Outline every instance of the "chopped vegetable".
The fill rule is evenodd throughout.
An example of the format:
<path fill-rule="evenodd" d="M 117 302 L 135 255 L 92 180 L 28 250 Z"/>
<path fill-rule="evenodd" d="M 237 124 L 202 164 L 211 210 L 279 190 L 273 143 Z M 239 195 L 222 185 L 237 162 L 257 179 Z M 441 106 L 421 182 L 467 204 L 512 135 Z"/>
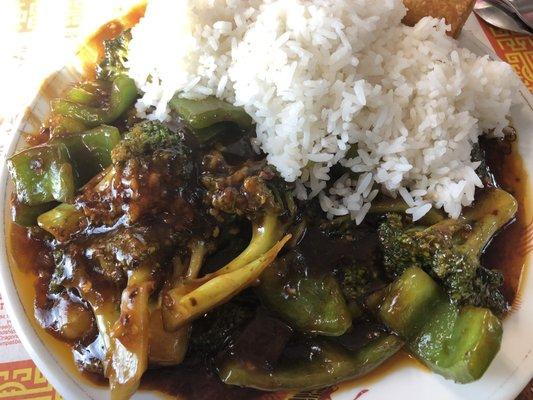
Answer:
<path fill-rule="evenodd" d="M 85 105 L 93 105 L 97 102 L 98 98 L 98 93 L 99 89 L 98 85 L 88 83 L 76 85 L 67 92 L 66 99 L 72 102 Z"/>
<path fill-rule="evenodd" d="M 185 281 L 168 292 L 165 296 L 163 306 L 163 319 L 166 329 L 171 330 L 177 329 L 213 308 L 226 302 L 232 297 L 254 283 L 265 269 L 270 265 L 286 242 L 291 238 L 287 235 L 262 256 L 237 269 L 227 269 L 225 273 L 217 273 L 198 279 L 190 281 Z"/>
<path fill-rule="evenodd" d="M 275 261 L 273 265 L 264 272 L 261 278 L 261 283 L 257 289 L 260 297 L 265 305 L 296 329 L 304 332 L 328 336 L 339 336 L 343 334 L 351 327 L 352 319 L 348 308 L 337 280 L 332 275 L 305 273 L 305 269 L 298 268 L 298 254 L 290 253 L 284 257 Z"/>
<path fill-rule="evenodd" d="M 51 114 L 48 120 L 48 125 L 50 129 L 51 137 L 60 137 L 67 136 L 70 134 L 81 133 L 87 130 L 88 128 L 85 124 L 74 118 L 69 117 L 59 114 Z"/>
<path fill-rule="evenodd" d="M 192 215 L 192 209 L 182 196 L 188 193 L 182 189 L 190 179 L 193 167 L 189 148 L 184 145 L 180 133 L 172 131 L 160 122 L 145 121 L 134 126 L 114 148 L 111 154 L 112 167 L 85 187 L 81 194 L 76 198 L 76 203 L 90 219 L 92 223 L 112 226 L 125 215 L 131 224 L 151 215 L 165 213 L 182 222 L 189 220 Z"/>
<path fill-rule="evenodd" d="M 378 288 L 384 285 L 379 276 L 378 269 L 372 264 L 366 265 L 363 263 L 354 262 L 342 264 L 336 272 L 339 277 L 340 287 L 346 301 L 353 319 L 360 317 L 363 313 L 363 303 L 367 296 Z"/>
<path fill-rule="evenodd" d="M 213 140 L 221 137 L 228 134 L 236 132 L 236 130 L 240 130 L 237 132 L 242 136 L 242 132 L 239 127 L 235 123 L 229 122 L 220 122 L 208 127 L 200 129 L 194 129 L 193 133 L 200 143 L 205 144 Z"/>
<path fill-rule="evenodd" d="M 131 30 L 127 29 L 119 34 L 116 38 L 104 41 L 104 56 L 97 68 L 97 76 L 101 79 L 111 80 L 123 74 L 127 71 L 125 64 L 128 58 L 128 46 L 131 39 Z"/>
<path fill-rule="evenodd" d="M 168 331 L 164 329 L 161 308 L 157 307 L 150 313 L 149 332 L 149 362 L 151 365 L 164 366 L 178 365 L 182 362 L 187 352 L 190 334 L 190 327 L 184 327 L 175 331 Z"/>
<path fill-rule="evenodd" d="M 88 127 L 94 127 L 99 125 L 111 123 L 126 111 L 133 103 L 137 96 L 137 90 L 134 81 L 130 78 L 124 75 L 119 75 L 113 81 L 109 95 L 109 105 L 105 107 L 99 107 L 82 104 L 62 99 L 56 99 L 51 102 L 51 110 L 53 114 L 56 114 L 76 120 Z"/>
<path fill-rule="evenodd" d="M 149 299 L 155 285 L 150 269 L 145 265 L 131 273 L 127 285 L 122 294 L 119 319 L 115 323 L 111 332 L 111 343 L 108 355 L 109 359 L 107 375 L 110 383 L 112 400 L 128 400 L 138 388 L 142 375 L 148 367 L 149 341 L 149 324 L 150 320 Z"/>
<path fill-rule="evenodd" d="M 502 332 L 501 322 L 488 309 L 470 306 L 460 308 L 450 302 L 445 293 L 430 276 L 416 266 L 405 270 L 401 276 L 385 289 L 372 295 L 367 302 L 369 306 L 388 328 L 400 335 L 405 340 L 410 352 L 426 364 L 431 369 L 447 378 L 463 383 L 470 382 L 480 378 L 487 369 L 500 347 Z"/>
<path fill-rule="evenodd" d="M 137 124 L 129 131 L 125 133 L 123 140 L 113 149 L 112 154 L 113 163 L 117 164 L 133 158 L 147 155 L 151 155 L 157 150 L 173 148 L 183 152 L 184 157 L 188 155 L 188 151 L 183 145 L 183 140 L 179 134 L 172 131 L 162 123 L 155 121 L 146 121 Z"/>
<path fill-rule="evenodd" d="M 150 321 L 150 352 L 149 356 L 150 362 L 159 365 L 176 365 L 182 362 L 187 352 L 192 326 L 188 324 L 174 331 L 170 331 L 165 329 L 163 318 L 163 311 L 161 305 L 164 299 L 160 299 L 160 304 L 152 313 Z M 201 240 L 194 239 L 189 245 L 190 251 L 190 259 L 188 269 L 179 260 L 178 268 L 174 268 L 172 280 L 174 284 L 185 278 L 190 279 L 196 279 L 199 273 L 207 252 L 206 244 Z M 163 295 L 164 291 L 160 293 Z"/>
<path fill-rule="evenodd" d="M 500 314 L 507 310 L 508 305 L 500 290 L 503 279 L 499 271 L 485 269 L 480 264 L 480 254 L 495 233 L 515 215 L 517 208 L 516 200 L 508 193 L 500 189 L 491 189 L 484 193 L 472 208 L 467 209 L 460 219 L 446 219 L 427 227 L 403 223 L 400 214 L 389 214 L 385 222 L 380 225 L 379 232 L 384 254 L 383 261 L 385 270 L 391 278 L 401 275 L 405 269 L 411 266 L 419 266 L 443 284 L 452 300 L 457 303 L 488 307 Z"/>
<path fill-rule="evenodd" d="M 102 126 L 80 134 L 75 134 L 51 140 L 48 144 L 26 149 L 8 159 L 8 166 L 14 182 L 18 203 L 33 206 L 45 204 L 54 201 L 67 202 L 72 200 L 75 188 L 81 186 L 91 178 L 110 164 L 111 160 L 111 149 L 120 141 L 120 134 L 115 127 Z M 25 223 L 33 223 L 34 216 L 29 215 Z M 26 215 L 31 210 L 26 207 Z M 42 207 L 38 211 L 45 212 Z"/>
<path fill-rule="evenodd" d="M 273 247 L 283 234 L 283 228 L 278 216 L 272 213 L 268 213 L 259 221 L 253 224 L 252 231 L 252 237 L 248 245 L 239 255 L 226 265 L 215 272 L 212 276 L 217 276 L 237 270 L 255 260 Z"/>
<path fill-rule="evenodd" d="M 180 117 L 194 130 L 207 128 L 222 122 L 235 122 L 240 128 L 245 130 L 250 128 L 252 124 L 252 119 L 244 110 L 229 103 L 214 97 L 210 97 L 199 100 L 187 99 L 176 96 L 169 101 L 169 107 L 173 110 L 177 112 Z"/>
<path fill-rule="evenodd" d="M 61 144 L 55 144 L 51 145 L 44 145 L 26 149 L 14 155 L 7 160 L 7 164 L 12 178 L 14 182 L 18 202 L 32 206 L 54 201 L 67 202 L 73 198 L 75 187 L 74 173 L 69 159 L 67 146 Z"/>
<path fill-rule="evenodd" d="M 37 220 L 38 216 L 48 211 L 56 206 L 58 204 L 55 202 L 45 203 L 37 205 L 32 206 L 18 202 L 15 198 L 11 205 L 11 212 L 12 220 L 17 224 L 21 226 L 28 227 L 34 226 L 37 224 Z"/>
<path fill-rule="evenodd" d="M 51 234 L 60 241 L 66 241 L 75 233 L 79 231 L 86 226 L 87 222 L 83 212 L 79 210 L 72 204 L 63 203 L 52 209 L 42 214 L 37 218 L 37 222 L 40 227 Z"/>
<path fill-rule="evenodd" d="M 231 340 L 235 338 L 247 321 L 253 318 L 256 304 L 254 303 L 254 299 L 248 299 L 245 291 L 243 294 L 235 297 L 231 301 L 213 309 L 204 316 L 196 320 L 193 325 L 190 340 L 190 352 L 194 354 L 203 355 L 214 355 L 221 351 L 226 347 L 230 345 Z"/>
<path fill-rule="evenodd" d="M 104 297 L 106 301 L 102 301 L 104 292 L 100 292 L 99 288 L 93 284 L 97 282 L 88 275 L 86 270 L 78 265 L 76 258 L 64 251 L 58 251 L 56 254 L 56 267 L 50 283 L 50 287 L 52 291 L 56 291 L 63 287 L 68 289 L 72 288 L 78 291 L 81 298 L 88 303 L 93 312 L 100 339 L 103 347 L 102 372 L 107 376 L 110 366 L 110 360 L 109 356 L 112 346 L 112 329 L 120 315 L 119 305 L 114 296 L 110 296 L 113 292 Z"/>
<path fill-rule="evenodd" d="M 69 135 L 61 138 L 54 139 L 49 143 L 62 143 L 67 147 L 70 160 L 73 165 L 77 178 L 77 186 L 80 187 L 111 164 L 111 151 L 121 140 L 120 134 L 117 128 L 111 126 L 103 125 L 82 133 Z"/>
<path fill-rule="evenodd" d="M 235 167 L 228 165 L 220 152 L 213 152 L 203 159 L 209 170 L 202 176 L 202 183 L 207 189 L 206 198 L 212 208 L 211 214 L 219 215 L 221 219 L 231 216 L 244 216 L 252 222 L 252 237 L 248 246 L 235 258 L 213 274 L 215 276 L 234 271 L 255 260 L 262 255 L 282 238 L 286 231 L 293 211 L 293 203 L 292 194 L 289 189 L 274 179 L 275 175 L 266 167 L 263 161 L 256 163 L 248 163 Z M 282 221 L 282 215 L 286 216 L 285 221 Z"/>
<path fill-rule="evenodd" d="M 250 387 L 270 391 L 295 389 L 300 390 L 307 390 L 330 386 L 346 380 L 359 377 L 374 369 L 394 354 L 402 347 L 403 343 L 400 339 L 392 335 L 383 335 L 373 340 L 361 348 L 351 351 L 332 340 L 318 338 L 309 340 L 292 357 L 287 354 L 287 358 L 282 358 L 271 370 L 258 368 L 242 363 L 238 359 L 229 357 L 219 367 L 218 373 L 223 382 L 227 384 Z"/>

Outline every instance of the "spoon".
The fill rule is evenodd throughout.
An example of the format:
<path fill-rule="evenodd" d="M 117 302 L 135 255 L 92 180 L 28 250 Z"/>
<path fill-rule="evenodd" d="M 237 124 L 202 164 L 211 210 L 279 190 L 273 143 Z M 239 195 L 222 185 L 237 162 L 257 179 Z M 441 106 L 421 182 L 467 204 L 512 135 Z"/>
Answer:
<path fill-rule="evenodd" d="M 513 9 L 516 14 L 530 29 L 533 29 L 533 0 L 498 0 L 506 4 Z"/>
<path fill-rule="evenodd" d="M 474 8 L 474 12 L 485 21 L 497 27 L 508 30 L 524 34 L 530 34 L 532 33 L 528 26 L 518 19 L 510 8 L 506 5 L 496 0 L 478 0 Z"/>

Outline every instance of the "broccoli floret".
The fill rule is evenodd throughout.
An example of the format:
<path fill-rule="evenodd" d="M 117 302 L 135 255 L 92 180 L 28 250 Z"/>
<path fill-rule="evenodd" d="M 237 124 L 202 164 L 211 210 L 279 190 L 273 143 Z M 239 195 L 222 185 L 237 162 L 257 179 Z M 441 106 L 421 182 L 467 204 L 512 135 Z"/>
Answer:
<path fill-rule="evenodd" d="M 415 266 L 423 269 L 440 282 L 454 303 L 488 307 L 500 315 L 508 309 L 508 305 L 500 290 L 503 280 L 501 273 L 495 270 L 488 270 L 480 265 L 480 254 L 496 232 L 508 222 L 515 214 L 517 207 L 516 201 L 511 195 L 500 189 L 492 189 L 485 192 L 475 205 L 466 211 L 463 216 L 457 219 L 446 219 L 428 227 L 417 226 L 407 223 L 399 214 L 388 214 L 379 228 L 379 236 L 383 252 L 383 261 L 385 273 L 392 279 L 401 275 L 407 268 Z"/>
<path fill-rule="evenodd" d="M 131 30 L 128 29 L 119 34 L 116 38 L 104 41 L 104 52 L 103 59 L 97 67 L 97 75 L 99 79 L 113 80 L 118 75 L 126 73 L 127 69 L 125 65 L 128 59 L 128 46 L 131 39 Z"/>
<path fill-rule="evenodd" d="M 201 278 L 196 282 L 180 282 L 166 293 L 162 310 L 164 326 L 168 330 L 175 330 L 208 311 L 231 299 L 234 295 L 252 285 L 272 262 L 292 235 L 285 235 L 288 225 L 286 220 L 282 220 L 283 209 L 273 190 L 269 189 L 269 184 L 274 175 L 266 173 L 265 164 L 251 161 L 235 167 L 227 164 L 220 153 L 215 151 L 203 160 L 202 171 L 202 182 L 207 191 L 204 201 L 210 207 L 209 213 L 220 221 L 225 222 L 228 215 L 232 221 L 236 216 L 249 218 L 252 223 L 252 237 L 247 247 L 234 259 L 219 269 Z M 234 202 L 239 202 L 239 206 L 235 207 Z"/>
<path fill-rule="evenodd" d="M 379 227 L 379 236 L 383 251 L 383 263 L 385 272 L 389 278 L 395 278 L 400 275 L 404 270 L 410 266 L 420 266 L 431 261 L 433 252 L 428 250 L 428 242 L 430 237 L 423 235 L 425 228 L 404 223 L 404 218 L 401 214 L 389 213 Z M 441 242 L 446 243 L 441 238 L 435 242 L 435 251 Z M 431 235 L 432 240 L 438 232 L 438 230 Z"/>
<path fill-rule="evenodd" d="M 360 248 L 357 250 L 358 255 L 351 258 L 344 259 L 337 267 L 335 272 L 341 288 L 342 293 L 347 303 L 353 318 L 359 318 L 363 313 L 363 304 L 366 298 L 373 292 L 383 287 L 384 282 L 381 270 L 375 251 L 370 251 L 366 254 L 361 254 Z M 349 236 L 356 242 L 360 241 L 359 235 Z"/>
<path fill-rule="evenodd" d="M 189 354 L 197 354 L 212 355 L 227 347 L 230 342 L 235 339 L 238 332 L 254 317 L 257 304 L 255 299 L 245 293 L 232 301 L 214 309 L 201 318 L 194 322 L 190 338 L 189 350 Z"/>
<path fill-rule="evenodd" d="M 348 264 L 339 268 L 340 279 L 339 279 L 342 291 L 344 296 L 349 303 L 354 302 L 360 302 L 371 292 L 380 285 L 379 275 L 377 269 L 353 264 Z"/>
<path fill-rule="evenodd" d="M 125 214 L 131 223 L 138 221 L 142 218 L 156 215 L 165 212 L 182 222 L 188 218 L 181 218 L 194 212 L 192 205 L 185 207 L 189 203 L 177 200 L 188 193 L 187 188 L 193 169 L 190 149 L 185 145 L 179 132 L 175 133 L 159 122 L 145 121 L 134 126 L 111 152 L 112 165 L 102 174 L 86 185 L 74 204 L 83 211 L 93 225 L 105 224 L 110 226 Z"/>
<path fill-rule="evenodd" d="M 227 215 L 243 216 L 252 221 L 266 214 L 271 213 L 280 215 L 292 207 L 292 200 L 291 189 L 264 160 L 254 161 L 247 161 L 237 166 L 228 164 L 220 151 L 212 151 L 204 157 L 203 166 L 202 183 L 207 188 L 206 201 L 211 207 L 212 214 L 223 218 Z"/>
<path fill-rule="evenodd" d="M 153 154 L 156 150 L 169 149 L 177 150 L 187 155 L 188 151 L 183 144 L 183 140 L 180 134 L 172 131 L 162 123 L 153 121 L 144 121 L 133 126 L 131 130 L 126 133 L 123 139 L 112 151 L 112 160 L 114 164 L 120 163 L 126 160 L 141 156 L 149 155 Z"/>
<path fill-rule="evenodd" d="M 504 281 L 503 274 L 497 270 L 488 269 L 482 266 L 477 269 L 475 280 L 473 282 L 473 290 L 469 299 L 469 303 L 483 305 L 500 313 L 508 310 L 509 305 L 500 289 L 503 285 Z"/>
<path fill-rule="evenodd" d="M 244 217 L 252 222 L 252 239 L 248 247 L 236 258 L 222 269 L 225 271 L 236 269 L 257 258 L 263 254 L 282 238 L 295 211 L 295 207 L 291 187 L 287 184 L 266 164 L 265 160 L 253 161 L 247 161 L 237 166 L 229 165 L 219 151 L 214 151 L 205 156 L 203 162 L 202 183 L 207 190 L 205 198 L 205 202 L 210 206 L 210 214 L 222 221 L 236 217 Z"/>

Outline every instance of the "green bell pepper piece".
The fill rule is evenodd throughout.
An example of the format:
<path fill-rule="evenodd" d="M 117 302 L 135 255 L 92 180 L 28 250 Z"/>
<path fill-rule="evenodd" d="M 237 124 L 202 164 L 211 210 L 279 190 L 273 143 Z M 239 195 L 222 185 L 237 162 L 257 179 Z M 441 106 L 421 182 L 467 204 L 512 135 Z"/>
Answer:
<path fill-rule="evenodd" d="M 77 186 L 80 187 L 111 164 L 111 150 L 120 142 L 121 138 L 118 129 L 112 126 L 103 125 L 81 134 L 68 135 L 64 137 L 53 139 L 50 143 L 62 143 L 67 147 L 70 160 L 73 165 L 76 176 Z"/>
<path fill-rule="evenodd" d="M 37 217 L 53 208 L 57 203 L 55 202 L 45 203 L 37 205 L 31 206 L 26 204 L 20 203 L 16 199 L 11 202 L 11 209 L 12 221 L 21 226 L 28 227 L 37 225 Z"/>
<path fill-rule="evenodd" d="M 37 219 L 38 226 L 50 233 L 57 239 L 61 241 L 68 239 L 73 234 L 83 227 L 83 222 L 85 218 L 84 213 L 71 204 L 64 203 L 40 215 Z"/>
<path fill-rule="evenodd" d="M 450 302 L 445 293 L 429 275 L 419 268 L 413 267 L 406 270 L 397 280 L 381 291 L 373 294 L 366 303 L 387 327 L 406 340 L 406 344 L 410 352 L 426 364 L 429 368 L 443 376 L 461 383 L 467 383 L 480 378 L 486 370 L 500 348 L 502 333 L 501 322 L 490 310 L 478 307 L 468 306 L 460 308 Z"/>
<path fill-rule="evenodd" d="M 50 129 L 51 137 L 61 137 L 70 134 L 80 133 L 85 131 L 89 128 L 85 124 L 73 118 L 68 117 L 58 114 L 52 114 L 49 119 L 48 125 Z"/>
<path fill-rule="evenodd" d="M 69 90 L 66 97 L 69 101 L 76 103 L 85 105 L 89 105 L 94 104 L 97 99 L 97 94 L 85 85 L 76 86 Z"/>
<path fill-rule="evenodd" d="M 263 273 L 261 277 L 261 282 L 257 289 L 259 296 L 268 309 L 276 313 L 291 326 L 296 329 L 304 332 L 328 336 L 339 336 L 345 333 L 352 325 L 352 317 L 337 280 L 332 276 L 313 276 L 309 274 L 301 274 L 290 267 L 292 263 L 281 260 Z"/>
<path fill-rule="evenodd" d="M 169 107 L 173 110 L 193 129 L 201 129 L 206 128 L 221 122 L 234 122 L 242 129 L 249 129 L 252 124 L 252 118 L 240 107 L 236 107 L 229 103 L 214 97 L 210 97 L 199 100 L 181 98 L 176 95 L 169 101 Z"/>
<path fill-rule="evenodd" d="M 110 100 L 109 107 L 104 109 L 74 102 L 62 99 L 56 99 L 51 101 L 51 110 L 53 114 L 59 114 L 79 121 L 89 127 L 94 127 L 103 124 L 111 123 L 127 110 L 134 102 L 137 97 L 137 89 L 133 80 L 127 76 L 119 75 L 113 81 L 110 93 Z"/>
<path fill-rule="evenodd" d="M 14 182 L 16 195 L 18 202 L 32 206 L 50 202 L 53 201 L 66 202 L 72 199 L 75 191 L 74 173 L 71 165 L 69 161 L 68 150 L 64 144 L 56 143 L 28 148 L 14 155 L 7 160 L 8 169 Z"/>
<path fill-rule="evenodd" d="M 501 322 L 490 310 L 472 306 L 466 306 L 459 310 L 450 303 L 446 303 L 438 308 L 426 326 L 409 344 L 411 351 L 419 358 L 423 358 L 425 363 L 434 371 L 447 378 L 452 379 L 460 383 L 467 383 L 479 379 L 484 373 L 494 358 L 500 348 L 502 333 Z"/>
<path fill-rule="evenodd" d="M 333 385 L 346 380 L 360 377 L 371 371 L 393 355 L 402 347 L 403 343 L 399 338 L 393 335 L 382 335 L 357 350 L 351 351 L 331 339 L 319 338 L 309 340 L 304 349 L 300 349 L 296 355 L 284 357 L 271 369 L 263 369 L 247 365 L 234 358 L 226 358 L 219 367 L 218 373 L 222 381 L 227 384 L 249 387 L 267 391 L 288 390 L 309 390 Z"/>
<path fill-rule="evenodd" d="M 380 291 L 374 293 L 367 299 L 367 304 L 371 310 L 378 310 L 379 316 L 388 327 L 402 337 L 411 338 L 421 330 L 436 306 L 447 301 L 446 297 L 437 284 L 431 277 L 419 268 L 409 268 L 403 273 L 401 277 L 385 288 Z"/>
<path fill-rule="evenodd" d="M 205 128 L 199 129 L 193 129 L 192 131 L 200 143 L 204 144 L 208 142 L 212 139 L 220 136 L 233 130 L 238 129 L 238 126 L 232 123 L 222 122 Z"/>

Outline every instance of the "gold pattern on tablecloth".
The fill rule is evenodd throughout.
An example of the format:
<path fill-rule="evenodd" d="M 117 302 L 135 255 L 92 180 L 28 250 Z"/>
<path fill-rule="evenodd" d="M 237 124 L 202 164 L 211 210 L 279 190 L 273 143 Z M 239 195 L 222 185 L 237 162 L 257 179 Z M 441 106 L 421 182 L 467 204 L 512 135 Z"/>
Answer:
<path fill-rule="evenodd" d="M 530 91 L 533 91 L 533 36 L 517 34 L 494 27 L 488 25 L 478 18 L 483 29 L 488 39 L 498 56 L 510 64 Z"/>
<path fill-rule="evenodd" d="M 25 360 L 14 362 L 0 364 L 0 399 L 5 400 L 20 400 L 24 399 L 47 400 L 58 400 L 62 399 L 44 377 L 31 360 Z"/>

